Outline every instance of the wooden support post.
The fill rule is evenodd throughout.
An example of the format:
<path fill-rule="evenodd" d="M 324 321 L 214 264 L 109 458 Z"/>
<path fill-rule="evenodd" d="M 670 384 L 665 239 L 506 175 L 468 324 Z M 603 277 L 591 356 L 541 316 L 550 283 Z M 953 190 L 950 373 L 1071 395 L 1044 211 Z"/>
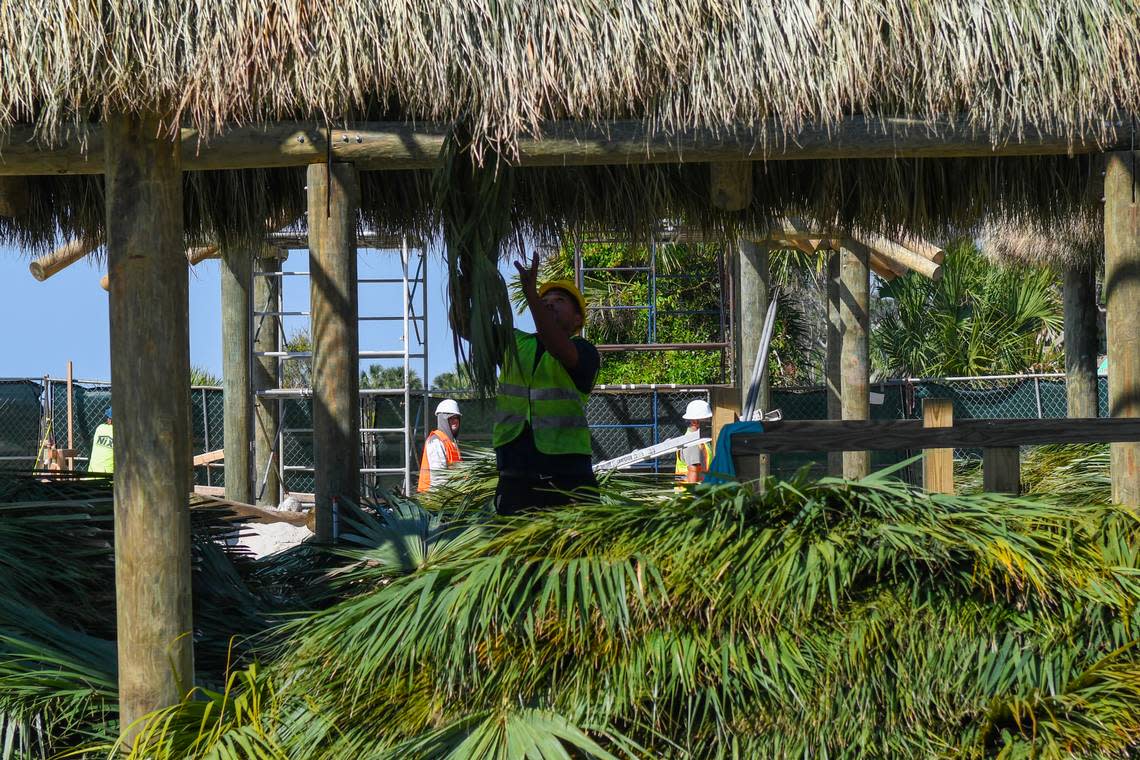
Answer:
<path fill-rule="evenodd" d="M 156 116 L 130 116 L 105 114 L 106 222 L 110 293 L 111 378 L 114 389 L 114 442 L 115 560 L 119 699 L 122 729 L 129 743 L 137 729 L 131 723 L 152 710 L 176 704 L 194 684 L 192 635 L 189 495 L 191 488 L 191 448 L 189 378 L 188 279 L 183 253 L 182 182 L 178 139 L 155 137 L 170 119 Z"/>
<path fill-rule="evenodd" d="M 710 173 L 710 200 L 713 207 L 728 211 L 738 211 L 748 208 L 752 201 L 753 179 L 753 163 L 748 161 L 730 161 L 709 163 Z"/>
<path fill-rule="evenodd" d="M 1016 447 L 988 447 L 983 449 L 983 488 L 984 492 L 1020 494 L 1020 449 Z"/>
<path fill-rule="evenodd" d="M 1140 155 L 1133 152 L 1108 153 L 1105 180 L 1105 297 L 1107 309 L 1108 383 L 1110 415 L 1114 417 L 1140 417 L 1140 273 L 1140 191 L 1136 165 Z M 1118 443 L 1111 446 L 1112 498 L 1114 502 L 1140 508 L 1140 443 Z"/>
<path fill-rule="evenodd" d="M 356 229 L 359 188 L 357 172 L 351 164 L 311 164 L 307 171 L 313 358 L 313 411 L 317 541 L 325 543 L 334 541 L 332 506 L 334 499 L 358 500 L 359 490 L 360 435 L 359 430 L 359 359 Z"/>
<path fill-rule="evenodd" d="M 763 327 L 769 302 L 769 250 L 766 244 L 740 239 L 737 248 L 737 312 L 735 316 L 736 334 L 736 376 L 740 399 L 740 409 L 744 408 L 751 374 L 762 338 Z M 760 380 L 760 390 L 757 400 L 757 409 L 768 410 L 770 403 L 769 378 L 765 362 Z M 760 458 L 756 478 L 765 477 L 769 470 L 769 458 L 765 455 Z"/>
<path fill-rule="evenodd" d="M 954 494 L 953 463 L 953 448 L 933 448 L 923 450 L 923 485 L 928 492 Z M 951 399 L 928 399 L 923 400 L 923 427 L 953 427 L 953 403 Z"/>
<path fill-rule="evenodd" d="M 869 389 L 870 372 L 869 361 L 870 305 L 868 254 L 866 250 L 843 248 L 840 253 L 840 274 L 839 307 L 842 354 L 840 360 L 840 394 L 841 414 L 842 420 L 865 420 L 870 418 Z M 863 478 L 870 473 L 870 451 L 865 451 L 843 452 L 843 477 L 851 479 Z"/>
<path fill-rule="evenodd" d="M 827 420 L 842 420 L 841 383 L 842 332 L 840 318 L 840 255 L 838 251 L 827 252 L 826 266 L 827 334 L 825 365 L 825 388 L 827 403 Z M 843 473 L 843 454 L 840 450 L 827 453 L 827 471 L 829 476 L 840 477 Z"/>
<path fill-rule="evenodd" d="M 1063 295 L 1064 342 L 1067 403 L 1067 416 L 1073 418 L 1089 418 L 1098 416 L 1097 369 L 1096 365 L 1098 342 L 1097 337 L 1097 316 L 1095 288 L 1095 271 L 1091 265 L 1067 267 L 1064 272 Z"/>
<path fill-rule="evenodd" d="M 247 248 L 235 246 L 222 251 L 221 280 L 222 343 L 223 372 L 225 495 L 228 500 L 246 503 L 252 502 L 251 463 L 251 450 L 252 436 L 250 288 L 253 276 L 252 264 L 254 253 Z"/>
<path fill-rule="evenodd" d="M 714 448 L 724 426 L 733 423 L 740 412 L 740 398 L 735 388 L 711 388 L 709 398 L 713 413 L 712 424 L 712 444 Z"/>
<path fill-rule="evenodd" d="M 254 405 L 255 420 L 254 425 L 254 490 L 257 505 L 275 507 L 280 503 L 281 494 L 278 461 L 274 455 L 279 431 L 279 403 L 277 399 L 257 396 Z M 254 316 L 253 349 L 259 355 L 280 351 L 280 318 L 276 316 Z M 279 276 L 257 276 L 253 283 L 253 304 L 256 311 L 281 311 L 281 285 Z M 273 356 L 258 355 L 252 362 L 252 394 L 279 387 L 278 359 Z M 259 258 L 260 272 L 265 273 L 280 273 L 280 257 L 274 253 Z"/>

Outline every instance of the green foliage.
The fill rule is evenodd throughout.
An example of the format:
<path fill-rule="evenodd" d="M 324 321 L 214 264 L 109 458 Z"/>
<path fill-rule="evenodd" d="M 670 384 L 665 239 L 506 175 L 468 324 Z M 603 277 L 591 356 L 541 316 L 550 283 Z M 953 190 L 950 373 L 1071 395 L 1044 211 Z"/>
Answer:
<path fill-rule="evenodd" d="M 443 391 L 468 391 L 474 386 L 469 373 L 464 366 L 460 364 L 454 370 L 438 374 L 431 382 L 431 389 Z"/>
<path fill-rule="evenodd" d="M 220 387 L 222 384 L 222 379 L 204 367 L 198 366 L 192 366 L 190 372 L 190 385 L 193 387 L 199 386 L 214 387 Z"/>
<path fill-rule="evenodd" d="M 912 273 L 879 287 L 880 313 L 871 335 L 872 359 L 879 372 L 888 377 L 938 377 L 1020 373 L 1030 371 L 1054 371 L 1061 367 L 1062 357 L 1057 338 L 1062 321 L 1056 277 L 1048 269 L 990 264 L 968 241 L 950 247 L 943 265 L 943 278 L 937 283 Z"/>
<path fill-rule="evenodd" d="M 720 310 L 721 306 L 719 248 L 707 245 L 659 245 L 656 254 L 656 321 L 651 325 L 647 306 L 652 301 L 647 271 L 587 272 L 583 279 L 584 293 L 592 308 L 584 334 L 594 343 L 689 343 L 714 342 L 720 339 Z M 664 383 L 700 384 L 724 382 L 731 370 L 723 366 L 719 351 L 638 351 L 607 353 L 603 359 L 597 383 Z M 616 243 L 586 243 L 581 246 L 583 268 L 648 267 L 649 248 Z M 556 256 L 546 262 L 542 275 L 548 279 L 573 279 L 573 243 L 567 242 Z"/>
<path fill-rule="evenodd" d="M 207 721 L 199 700 L 155 718 L 177 729 L 152 745 L 135 747 L 137 756 L 236 756 L 231 747 L 257 738 L 259 751 L 292 758 L 374 757 L 453 758 L 610 757 L 1113 757 L 1135 750 L 1140 733 L 1140 656 L 1132 646 L 1137 612 L 1136 519 L 1125 510 L 995 495 L 927 495 L 878 477 L 861 481 L 769 481 L 762 495 L 736 485 L 705 485 L 683 495 L 613 483 L 595 500 L 561 510 L 487 522 L 480 511 L 431 518 L 409 503 L 351 512 L 360 544 L 337 577 L 346 599 L 288 627 L 290 637 L 265 673 L 243 675 L 260 708 L 243 719 L 217 709 Z"/>
<path fill-rule="evenodd" d="M 282 362 L 281 381 L 281 388 L 312 388 L 312 359 L 303 357 L 286 359 Z M 308 329 L 298 329 L 286 338 L 284 350 L 288 352 L 311 352 L 313 347 Z"/>
<path fill-rule="evenodd" d="M 372 364 L 360 374 L 360 388 L 382 389 L 403 388 L 405 383 L 403 367 Z M 417 373 L 410 369 L 407 381 L 408 387 L 412 390 L 422 390 L 423 384 Z"/>

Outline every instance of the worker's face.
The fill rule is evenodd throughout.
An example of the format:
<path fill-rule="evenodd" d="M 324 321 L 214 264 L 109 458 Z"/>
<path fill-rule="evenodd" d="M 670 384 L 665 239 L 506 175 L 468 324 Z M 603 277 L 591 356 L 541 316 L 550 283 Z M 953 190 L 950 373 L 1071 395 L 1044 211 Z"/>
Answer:
<path fill-rule="evenodd" d="M 580 330 L 583 324 L 583 317 L 579 312 L 576 300 L 568 293 L 560 289 L 554 289 L 547 292 L 542 298 L 543 303 L 546 307 L 553 314 L 558 325 L 568 336 L 576 335 Z"/>
<path fill-rule="evenodd" d="M 689 420 L 689 429 L 695 431 L 699 430 L 701 426 L 702 420 Z"/>
<path fill-rule="evenodd" d="M 457 415 L 452 415 L 447 420 L 451 431 L 453 435 L 458 434 L 461 426 L 461 416 Z"/>

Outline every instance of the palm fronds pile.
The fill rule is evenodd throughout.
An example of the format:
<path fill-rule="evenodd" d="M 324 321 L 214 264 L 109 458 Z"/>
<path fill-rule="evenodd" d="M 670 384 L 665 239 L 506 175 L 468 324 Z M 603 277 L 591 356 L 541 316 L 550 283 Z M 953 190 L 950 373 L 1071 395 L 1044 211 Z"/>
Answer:
<path fill-rule="evenodd" d="M 467 516 L 441 524 L 408 502 L 374 516 L 389 534 L 375 549 L 355 552 L 339 579 L 352 594 L 342 602 L 288 626 L 291 635 L 269 667 L 234 676 L 234 692 L 186 703 L 154 717 L 139 757 L 232 756 L 237 745 L 265 756 L 474 758 L 637 757 L 1116 757 L 1135 749 L 1140 738 L 1140 655 L 1133 647 L 1137 621 L 1136 519 L 1130 512 L 1102 505 L 1062 506 L 1046 500 L 987 495 L 966 497 L 922 494 L 894 481 L 770 481 L 763 496 L 737 485 L 706 486 L 667 500 L 623 489 L 559 511 L 481 523 Z"/>

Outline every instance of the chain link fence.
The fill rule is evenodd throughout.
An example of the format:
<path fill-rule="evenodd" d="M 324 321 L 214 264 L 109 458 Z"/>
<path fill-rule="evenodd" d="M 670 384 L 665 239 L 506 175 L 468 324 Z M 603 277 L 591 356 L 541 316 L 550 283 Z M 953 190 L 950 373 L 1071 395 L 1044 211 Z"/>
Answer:
<path fill-rule="evenodd" d="M 923 398 L 951 398 L 957 418 L 1063 418 L 1067 412 L 1065 380 L 1061 374 L 992 377 L 895 380 L 872 384 L 872 419 L 911 419 L 920 417 Z M 593 393 L 586 408 L 597 462 L 653 445 L 686 431 L 682 415 L 689 401 L 708 398 L 707 388 L 667 388 L 663 389 L 603 390 Z M 68 390 L 66 381 L 53 378 L 0 378 L 0 468 L 29 468 L 35 466 L 48 442 L 62 449 L 68 445 Z M 366 393 L 361 398 L 362 484 L 365 493 L 404 488 L 404 396 Z M 410 460 L 413 484 L 426 429 L 434 427 L 434 407 L 445 398 L 458 398 L 463 410 L 461 440 L 468 445 L 490 447 L 494 400 L 475 399 L 462 392 L 416 391 L 411 396 Z M 279 455 L 284 490 L 309 494 L 314 491 L 312 409 L 309 398 L 281 399 Z M 77 469 L 85 469 L 93 435 L 111 403 L 111 385 L 96 381 L 75 381 L 71 390 L 72 437 Z M 190 390 L 194 455 L 223 448 L 223 389 L 215 387 L 195 387 Z M 772 405 L 790 419 L 827 419 L 826 395 L 822 386 L 772 388 Z M 783 455 L 772 458 L 773 472 L 786 476 L 805 465 L 825 466 L 824 455 Z M 195 467 L 195 483 L 208 486 L 224 486 L 224 463 Z M 881 467 L 909 456 L 909 452 L 874 452 L 872 466 Z M 671 472 L 671 458 L 639 464 L 641 472 Z M 1099 414 L 1107 417 L 1107 378 L 1099 377 Z M 980 457 L 980 451 L 962 450 L 955 453 L 960 458 Z"/>

